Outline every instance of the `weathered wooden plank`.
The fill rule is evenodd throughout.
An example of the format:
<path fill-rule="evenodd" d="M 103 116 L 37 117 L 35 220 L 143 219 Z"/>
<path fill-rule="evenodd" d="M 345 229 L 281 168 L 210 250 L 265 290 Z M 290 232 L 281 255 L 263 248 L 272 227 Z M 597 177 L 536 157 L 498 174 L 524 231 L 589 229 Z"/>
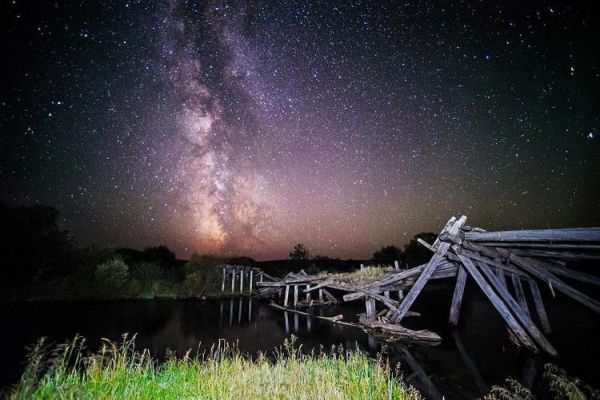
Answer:
<path fill-rule="evenodd" d="M 551 334 L 551 328 L 550 324 L 541 295 L 540 290 L 536 281 L 530 279 L 529 284 L 535 307 L 538 318 L 540 321 L 543 331 L 547 334 Z"/>
<path fill-rule="evenodd" d="M 531 318 L 531 316 L 525 295 L 521 282 L 518 276 L 512 273 L 511 277 L 517 300 L 522 310 Z"/>
<path fill-rule="evenodd" d="M 507 323 L 510 328 L 517 337 L 521 343 L 534 352 L 538 351 L 537 347 L 529 337 L 526 331 L 519 323 L 507 306 L 487 283 L 472 261 L 467 257 L 461 254 L 460 248 L 454 244 L 453 248 L 468 272 L 491 302 L 494 307 Z M 495 286 L 502 287 L 499 284 Z"/>
<path fill-rule="evenodd" d="M 600 314 L 600 303 L 570 286 L 558 278 L 552 273 L 544 268 L 544 264 L 534 259 L 512 256 L 511 259 L 512 262 L 543 281 L 548 282 L 552 285 L 552 287 L 562 292 L 573 299 L 578 301 L 594 311 Z"/>
<path fill-rule="evenodd" d="M 464 292 L 467 277 L 467 273 L 463 267 L 460 267 L 458 273 L 455 289 L 453 295 L 449 320 L 450 325 L 455 326 L 458 324 L 459 318 L 460 308 Z"/>
<path fill-rule="evenodd" d="M 559 249 L 580 250 L 600 250 L 600 245 L 596 244 L 574 243 L 541 243 L 519 242 L 479 242 L 480 245 L 488 247 L 500 247 L 519 248 L 542 249 L 555 250 Z"/>
<path fill-rule="evenodd" d="M 437 333 L 426 330 L 411 330 L 400 325 L 376 321 L 363 316 L 359 316 L 359 323 L 370 329 L 381 331 L 392 335 L 396 339 L 402 339 L 419 342 L 425 344 L 438 344 L 442 339 Z"/>
<path fill-rule="evenodd" d="M 511 253 L 515 255 L 526 257 L 549 258 L 569 260 L 600 260 L 600 255 L 596 252 L 589 253 L 568 251 L 564 250 L 558 251 L 547 250 L 525 249 L 512 249 Z"/>
<path fill-rule="evenodd" d="M 507 289 L 500 284 L 489 266 L 484 263 L 477 262 L 481 270 L 498 293 L 503 301 L 506 303 L 518 321 L 522 324 L 525 329 L 531 336 L 545 351 L 554 356 L 558 354 L 556 350 L 545 337 L 533 322 L 531 318 L 517 302 Z M 514 334 L 518 333 L 513 330 Z"/>
<path fill-rule="evenodd" d="M 432 275 L 436 268 L 443 260 L 450 247 L 449 243 L 440 242 L 435 254 L 434 254 L 413 286 L 400 305 L 398 311 L 392 315 L 391 320 L 395 323 L 399 323 L 416 299 L 416 298 Z M 459 231 L 466 221 L 466 216 L 462 216 L 459 220 L 453 223 L 449 230 L 449 235 L 456 235 Z"/>
<path fill-rule="evenodd" d="M 562 276 L 582 282 L 591 284 L 596 285 L 600 285 L 600 277 L 592 275 L 582 272 L 570 269 L 561 265 L 548 263 L 546 266 L 546 269 L 554 273 L 554 274 Z"/>
<path fill-rule="evenodd" d="M 469 241 L 480 242 L 538 242 L 549 241 L 554 243 L 561 242 L 600 242 L 600 228 L 572 228 L 568 229 L 525 230 L 513 231 L 479 232 L 464 232 L 464 239 Z"/>

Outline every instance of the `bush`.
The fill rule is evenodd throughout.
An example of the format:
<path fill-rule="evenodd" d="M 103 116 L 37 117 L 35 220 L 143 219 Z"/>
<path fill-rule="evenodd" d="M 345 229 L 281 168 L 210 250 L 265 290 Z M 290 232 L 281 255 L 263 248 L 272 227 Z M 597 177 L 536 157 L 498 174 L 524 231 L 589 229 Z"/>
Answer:
<path fill-rule="evenodd" d="M 211 255 L 197 255 L 195 253 L 185 265 L 186 277 L 180 288 L 179 295 L 185 297 L 196 297 L 209 295 L 218 293 L 220 289 L 222 276 L 218 266 L 223 265 L 223 259 L 217 256 Z"/>
<path fill-rule="evenodd" d="M 96 267 L 95 274 L 95 279 L 97 286 L 97 294 L 101 297 L 113 297 L 122 293 L 127 284 L 128 278 L 128 265 L 121 259 L 115 258 L 115 259 L 101 264 Z"/>

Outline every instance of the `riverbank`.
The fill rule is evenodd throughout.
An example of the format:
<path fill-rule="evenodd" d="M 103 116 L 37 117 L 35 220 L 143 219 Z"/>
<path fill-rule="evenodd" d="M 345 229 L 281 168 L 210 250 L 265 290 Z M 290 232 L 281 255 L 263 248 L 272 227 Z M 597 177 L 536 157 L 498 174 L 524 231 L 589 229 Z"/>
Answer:
<path fill-rule="evenodd" d="M 43 342 L 39 342 L 30 355 L 27 369 L 19 382 L 8 396 L 13 399 L 36 399 L 58 397 L 64 398 L 147 399 L 205 398 L 222 399 L 290 399 L 294 398 L 361 399 L 421 399 L 420 394 L 413 388 L 403 383 L 381 359 L 373 361 L 359 351 L 342 351 L 308 355 L 304 355 L 288 341 L 276 351 L 274 360 L 260 355 L 254 360 L 223 342 L 208 352 L 197 356 L 186 355 L 180 358 L 172 357 L 160 364 L 150 357 L 148 351 L 135 351 L 133 339 L 126 339 L 120 344 L 106 342 L 98 352 L 85 356 L 85 340 L 79 337 L 50 351 L 44 350 Z M 51 366 L 40 374 L 49 361 Z"/>

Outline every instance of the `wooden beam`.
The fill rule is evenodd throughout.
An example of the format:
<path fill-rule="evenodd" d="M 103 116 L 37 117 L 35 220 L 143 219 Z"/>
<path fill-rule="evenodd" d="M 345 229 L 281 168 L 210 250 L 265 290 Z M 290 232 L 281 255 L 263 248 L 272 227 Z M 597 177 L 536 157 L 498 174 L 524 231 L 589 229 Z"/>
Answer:
<path fill-rule="evenodd" d="M 460 247 L 455 244 L 453 248 L 468 272 L 473 278 L 498 312 L 506 322 L 512 331 L 517 337 L 521 343 L 534 352 L 539 352 L 536 346 L 529 337 L 524 329 L 515 318 L 506 305 L 488 284 L 471 260 L 467 257 L 461 254 Z M 498 283 L 497 287 L 501 287 Z"/>
<path fill-rule="evenodd" d="M 514 274 L 512 274 L 511 277 L 517 300 L 522 310 L 526 313 L 529 318 L 532 318 L 528 307 L 527 302 L 520 278 Z"/>
<path fill-rule="evenodd" d="M 578 301 L 594 311 L 600 314 L 600 303 L 570 286 L 545 269 L 544 264 L 534 259 L 512 256 L 511 261 L 533 275 L 545 282 L 549 282 L 552 286 L 554 288 L 560 291 L 573 299 Z"/>
<path fill-rule="evenodd" d="M 538 318 L 540 321 L 544 333 L 549 334 L 551 333 L 551 328 L 548 316 L 547 315 L 541 295 L 537 282 L 533 280 L 529 280 L 529 284 L 535 307 Z"/>
<path fill-rule="evenodd" d="M 548 263 L 546 269 L 552 272 L 557 275 L 559 275 L 582 282 L 600 286 L 600 277 L 592 275 L 578 271 L 556 264 L 552 264 Z"/>
<path fill-rule="evenodd" d="M 443 260 L 450 247 L 450 244 L 445 242 L 440 242 L 435 254 L 434 254 L 413 286 L 400 305 L 398 312 L 394 313 L 391 318 L 392 322 L 399 323 L 412 305 L 423 288 L 437 267 Z M 448 232 L 451 236 L 457 234 L 466 221 L 466 216 L 462 216 L 459 220 L 453 223 Z"/>
<path fill-rule="evenodd" d="M 235 288 L 235 283 L 236 273 L 234 269 L 231 273 L 232 278 L 231 279 L 231 292 L 233 295 Z"/>
<path fill-rule="evenodd" d="M 458 275 L 452 300 L 449 321 L 450 325 L 454 326 L 458 325 L 460 309 L 465 287 L 467 277 L 467 273 L 463 267 L 459 267 Z"/>
<path fill-rule="evenodd" d="M 507 289 L 500 284 L 489 266 L 484 263 L 478 262 L 479 267 L 484 274 L 503 300 L 514 314 L 517 320 L 523 325 L 525 329 L 531 336 L 545 351 L 554 356 L 558 354 L 556 350 L 545 337 L 533 322 L 531 318 L 517 302 Z"/>
<path fill-rule="evenodd" d="M 542 242 L 547 241 L 555 243 L 560 242 L 600 242 L 600 228 L 572 228 L 570 229 L 557 229 L 535 230 L 504 231 L 488 232 L 464 232 L 464 239 L 469 241 L 480 242 Z"/>

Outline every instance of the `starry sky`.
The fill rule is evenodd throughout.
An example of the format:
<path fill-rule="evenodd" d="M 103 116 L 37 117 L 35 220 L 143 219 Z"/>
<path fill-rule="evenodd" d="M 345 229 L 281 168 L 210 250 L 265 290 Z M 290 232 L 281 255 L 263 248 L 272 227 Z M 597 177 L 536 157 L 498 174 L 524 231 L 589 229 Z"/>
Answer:
<path fill-rule="evenodd" d="M 194 253 L 244 254 L 260 259 L 284 258 L 296 242 L 303 242 L 312 253 L 343 258 L 367 258 L 382 245 L 403 245 L 418 231 L 439 232 L 451 215 L 467 214 L 470 224 L 491 229 L 539 228 L 600 225 L 600 6 L 575 2 L 515 1 L 314 1 L 206 2 L 184 1 L 5 1 L 0 4 L 2 56 L 0 94 L 0 199 L 12 205 L 48 204 L 61 210 L 61 225 L 72 232 L 79 244 L 141 247 L 166 243 L 182 258 Z"/>

